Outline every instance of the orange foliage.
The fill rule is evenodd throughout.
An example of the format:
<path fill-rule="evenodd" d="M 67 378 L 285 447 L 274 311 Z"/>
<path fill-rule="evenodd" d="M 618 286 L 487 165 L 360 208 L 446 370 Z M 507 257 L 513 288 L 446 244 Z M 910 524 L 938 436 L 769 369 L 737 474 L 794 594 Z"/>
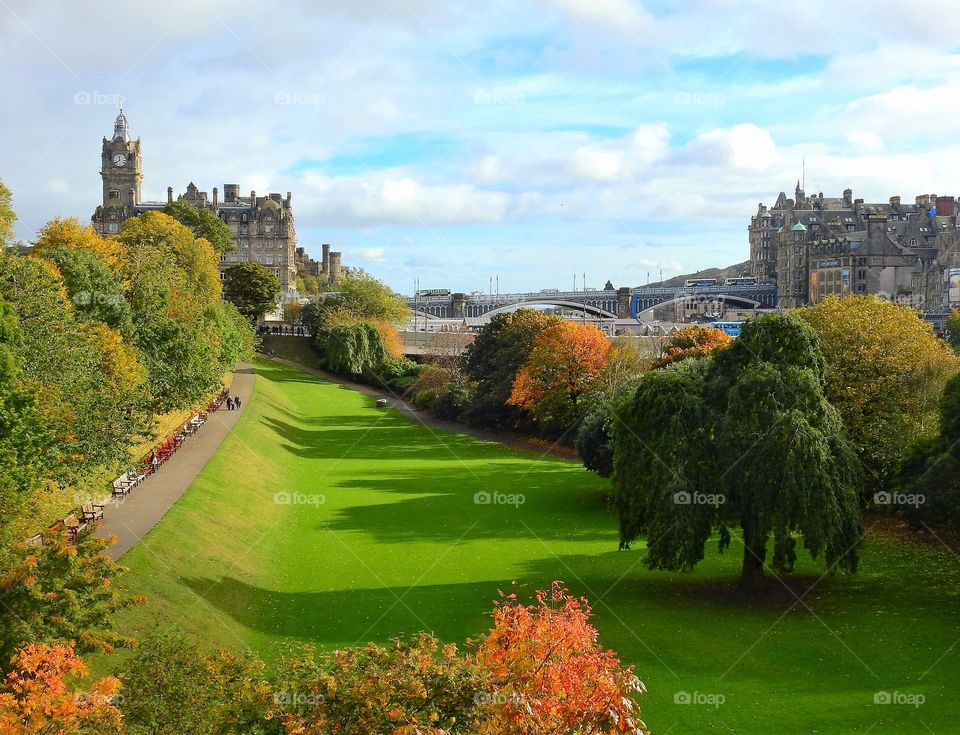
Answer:
<path fill-rule="evenodd" d="M 402 359 L 405 354 L 404 343 L 398 331 L 395 326 L 386 321 L 380 320 L 374 320 L 373 323 L 381 336 L 386 351 L 389 356 L 398 359 Z"/>
<path fill-rule="evenodd" d="M 635 696 L 645 691 L 642 683 L 634 676 L 632 667 L 623 668 L 613 652 L 601 648 L 597 642 L 598 633 L 589 621 L 592 613 L 587 599 L 572 597 L 561 582 L 554 582 L 550 591 L 538 591 L 535 605 L 519 605 L 515 595 L 506 596 L 494 610 L 494 627 L 480 642 L 475 657 L 479 666 L 490 674 L 495 689 L 484 697 L 488 710 L 477 735 L 534 735 L 578 732 L 602 734 L 626 733 L 639 734 L 648 732 L 637 711 Z"/>
<path fill-rule="evenodd" d="M 112 700 L 120 687 L 119 679 L 108 677 L 96 681 L 87 691 L 71 687 L 71 681 L 86 675 L 86 667 L 75 654 L 72 645 L 55 644 L 51 645 L 30 645 L 20 650 L 14 658 L 12 670 L 0 686 L 0 734 L 5 735 L 76 735 L 92 732 L 104 735 L 124 733 L 119 712 Z"/>
<path fill-rule="evenodd" d="M 672 336 L 668 344 L 665 355 L 656 362 L 655 366 L 659 367 L 688 358 L 704 356 L 714 351 L 728 346 L 732 341 L 732 337 L 721 329 L 697 325 L 690 325 L 679 330 Z"/>

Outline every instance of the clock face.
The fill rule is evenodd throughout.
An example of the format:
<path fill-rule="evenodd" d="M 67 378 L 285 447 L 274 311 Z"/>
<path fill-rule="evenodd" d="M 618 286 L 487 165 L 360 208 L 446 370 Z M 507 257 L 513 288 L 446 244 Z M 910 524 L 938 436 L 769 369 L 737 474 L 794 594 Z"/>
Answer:
<path fill-rule="evenodd" d="M 127 159 L 124 154 L 116 154 L 113 158 L 114 165 L 118 167 L 122 167 L 126 165 Z"/>

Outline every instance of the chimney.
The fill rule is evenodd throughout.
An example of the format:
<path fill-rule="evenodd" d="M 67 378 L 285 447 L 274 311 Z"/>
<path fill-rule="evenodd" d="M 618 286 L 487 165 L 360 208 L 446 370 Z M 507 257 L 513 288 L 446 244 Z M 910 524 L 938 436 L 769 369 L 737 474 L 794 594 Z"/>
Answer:
<path fill-rule="evenodd" d="M 854 200 L 853 205 L 854 210 L 859 213 L 861 209 L 864 202 L 863 198 L 859 198 Z"/>
<path fill-rule="evenodd" d="M 901 196 L 893 196 L 889 198 L 889 203 L 892 208 L 899 210 L 901 203 Z"/>
<path fill-rule="evenodd" d="M 953 196 L 938 196 L 936 202 L 937 216 L 950 217 L 957 215 L 957 202 Z"/>
<path fill-rule="evenodd" d="M 843 202 L 845 207 L 849 208 L 852 206 L 853 194 L 852 189 L 844 189 L 843 196 Z"/>
<path fill-rule="evenodd" d="M 219 202 L 218 191 L 218 187 L 213 187 L 212 192 L 213 198 L 212 202 L 215 209 L 218 207 Z"/>
<path fill-rule="evenodd" d="M 173 190 L 172 186 L 168 186 L 167 189 L 167 203 L 172 205 L 173 201 Z"/>
<path fill-rule="evenodd" d="M 251 190 L 250 198 L 251 200 L 251 205 L 255 207 L 256 201 L 256 194 L 255 190 Z"/>
<path fill-rule="evenodd" d="M 867 215 L 867 234 L 869 238 L 875 235 L 884 236 L 887 231 L 887 215 L 884 213 L 875 213 Z"/>
<path fill-rule="evenodd" d="M 286 199 L 288 204 L 288 206 L 292 199 L 292 194 L 289 190 L 286 195 Z"/>

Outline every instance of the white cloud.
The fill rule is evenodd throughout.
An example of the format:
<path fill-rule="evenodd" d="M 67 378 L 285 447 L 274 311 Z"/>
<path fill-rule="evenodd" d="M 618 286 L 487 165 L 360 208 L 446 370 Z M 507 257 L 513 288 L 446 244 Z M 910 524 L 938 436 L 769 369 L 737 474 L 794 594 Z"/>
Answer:
<path fill-rule="evenodd" d="M 360 248 L 349 253 L 352 256 L 364 262 L 382 262 L 386 257 L 387 253 L 384 247 L 373 247 L 371 248 Z"/>
<path fill-rule="evenodd" d="M 633 32 L 650 27 L 653 21 L 651 17 L 642 6 L 630 0 L 548 0 L 553 4 L 563 9 L 575 20 L 599 24 L 611 29 Z"/>

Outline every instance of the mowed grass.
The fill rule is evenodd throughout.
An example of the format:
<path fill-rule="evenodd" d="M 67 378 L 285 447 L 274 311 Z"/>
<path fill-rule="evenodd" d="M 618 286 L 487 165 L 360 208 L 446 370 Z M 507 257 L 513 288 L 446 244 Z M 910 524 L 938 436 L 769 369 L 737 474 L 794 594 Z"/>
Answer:
<path fill-rule="evenodd" d="M 737 577 L 740 549 L 719 555 L 713 542 L 698 569 L 686 575 L 647 571 L 641 564 L 642 548 L 617 552 L 616 516 L 607 506 L 608 483 L 572 463 L 415 425 L 394 411 L 375 409 L 374 399 L 270 362 L 258 362 L 255 393 L 231 435 L 183 498 L 122 562 L 131 568 L 124 587 L 149 597 L 149 605 L 125 612 L 119 624 L 138 636 L 158 628 L 180 627 L 213 644 L 250 648 L 272 661 L 286 642 L 312 642 L 330 648 L 431 630 L 442 640 L 460 642 L 487 629 L 492 599 L 518 582 L 526 593 L 560 579 L 593 602 L 601 642 L 633 665 L 649 690 L 642 703 L 643 716 L 656 733 L 938 733 L 960 733 L 958 563 L 952 552 L 870 534 L 858 576 L 823 576 L 822 566 L 804 558 L 789 585 L 764 604 L 747 603 L 729 593 Z M 924 696 L 924 704 L 873 704 L 876 692 Z M 477 504 L 476 493 L 522 494 L 523 504 Z M 685 691 L 695 703 L 675 701 Z"/>

